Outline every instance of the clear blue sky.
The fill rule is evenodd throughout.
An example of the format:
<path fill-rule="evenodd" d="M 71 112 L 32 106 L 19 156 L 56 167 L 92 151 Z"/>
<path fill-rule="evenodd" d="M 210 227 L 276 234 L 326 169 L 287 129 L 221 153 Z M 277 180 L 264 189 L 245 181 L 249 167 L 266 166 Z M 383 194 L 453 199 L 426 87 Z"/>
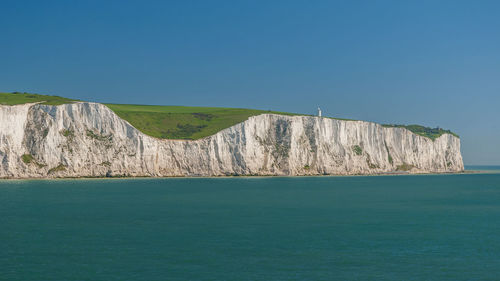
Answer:
<path fill-rule="evenodd" d="M 0 37 L 0 91 L 23 91 L 57 95 L 99 102 L 236 107 L 267 109 L 313 114 L 319 104 L 326 115 L 388 123 L 419 124 L 450 129 L 461 135 L 463 156 L 466 164 L 500 164 L 500 1 L 211 1 L 0 1 Z"/>

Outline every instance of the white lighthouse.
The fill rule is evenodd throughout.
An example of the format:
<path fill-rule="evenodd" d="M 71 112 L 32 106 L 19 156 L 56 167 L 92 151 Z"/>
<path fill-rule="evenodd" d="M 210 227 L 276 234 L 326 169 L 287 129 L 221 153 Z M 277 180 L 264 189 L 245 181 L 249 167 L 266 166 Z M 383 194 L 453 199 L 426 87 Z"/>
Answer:
<path fill-rule="evenodd" d="M 320 107 L 318 107 L 318 117 L 321 117 L 322 115 L 322 113 Z"/>

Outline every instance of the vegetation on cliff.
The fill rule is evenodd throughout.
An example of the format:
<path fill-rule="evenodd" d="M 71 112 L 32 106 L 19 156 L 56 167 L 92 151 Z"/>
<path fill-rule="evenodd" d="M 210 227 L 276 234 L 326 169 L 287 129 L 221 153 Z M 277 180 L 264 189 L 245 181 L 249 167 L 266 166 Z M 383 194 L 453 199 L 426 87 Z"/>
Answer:
<path fill-rule="evenodd" d="M 39 102 L 39 103 L 47 105 L 59 105 L 73 102 L 77 100 L 56 96 L 48 95 L 43 95 L 28 93 L 14 92 L 12 93 L 0 93 L 0 104 L 5 105 L 13 105 Z"/>
<path fill-rule="evenodd" d="M 403 125 L 387 124 L 382 125 L 385 127 L 390 127 L 403 128 L 407 129 L 416 134 L 422 136 L 429 138 L 433 140 L 437 139 L 439 137 L 444 134 L 450 134 L 454 136 L 459 137 L 458 135 L 449 130 L 447 130 L 440 128 L 434 128 L 426 127 L 419 125 Z"/>
<path fill-rule="evenodd" d="M 267 113 L 271 113 L 285 115 L 306 115 L 274 111 L 236 108 L 202 107 L 175 106 L 142 105 L 120 104 L 105 104 L 120 117 L 128 122 L 142 132 L 150 136 L 163 139 L 189 139 L 194 140 L 209 136 L 246 120 L 252 116 Z M 47 105 L 60 105 L 79 101 L 57 96 L 15 92 L 13 93 L 0 93 L 0 105 L 13 105 L 38 102 Z M 455 133 L 439 128 L 431 128 L 418 125 L 397 125 L 387 124 L 383 127 L 392 127 L 405 128 L 418 135 L 427 137 L 433 140 L 444 134 L 451 134 L 458 137 Z M 352 121 L 350 119 L 327 117 L 338 120 Z"/>
<path fill-rule="evenodd" d="M 244 121 L 253 116 L 265 113 L 272 113 L 290 115 L 289 113 L 250 109 L 230 108 L 206 107 L 170 106 L 127 105 L 119 104 L 105 104 L 120 117 L 144 133 L 151 136 L 164 139 L 190 139 L 194 140 L 209 136 Z"/>

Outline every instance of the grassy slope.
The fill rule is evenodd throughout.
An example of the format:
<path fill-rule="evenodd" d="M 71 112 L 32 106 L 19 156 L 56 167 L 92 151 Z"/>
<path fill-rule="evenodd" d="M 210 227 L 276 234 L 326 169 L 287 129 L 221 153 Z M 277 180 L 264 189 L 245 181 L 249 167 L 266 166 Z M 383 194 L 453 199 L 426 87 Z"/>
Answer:
<path fill-rule="evenodd" d="M 0 104 L 7 105 L 15 105 L 20 104 L 40 102 L 47 105 L 58 105 L 63 104 L 70 103 L 77 100 L 74 100 L 57 96 L 43 95 L 34 94 L 26 93 L 0 93 Z"/>
<path fill-rule="evenodd" d="M 260 110 L 231 108 L 201 107 L 173 106 L 124 105 L 120 104 L 105 104 L 119 116 L 126 120 L 139 130 L 148 135 L 159 138 L 170 139 L 197 139 L 212 135 L 224 129 L 232 126 L 244 121 L 252 116 L 267 113 L 285 114 L 290 115 L 289 113 L 276 112 Z"/>
<path fill-rule="evenodd" d="M 267 113 L 272 113 L 286 115 L 302 115 L 282 112 L 249 109 L 206 107 L 167 106 L 132 105 L 111 104 L 105 104 L 119 116 L 130 123 L 136 128 L 146 134 L 154 137 L 166 139 L 198 139 L 215 134 L 219 131 L 237 124 L 244 121 L 252 116 Z M 42 95 L 25 93 L 0 93 L 0 104 L 11 105 L 39 102 L 49 105 L 58 105 L 78 101 L 57 96 Z M 417 134 L 434 140 L 443 134 L 448 133 L 459 137 L 451 131 L 437 128 L 430 128 L 417 125 L 382 125 L 386 127 L 403 127 Z M 331 118 L 341 120 L 348 120 L 350 119 Z"/>
<path fill-rule="evenodd" d="M 430 138 L 430 139 L 434 140 L 444 134 L 450 134 L 459 137 L 458 135 L 449 130 L 445 130 L 440 128 L 432 128 L 426 127 L 419 125 L 399 125 L 385 124 L 382 126 L 387 127 L 392 127 L 405 128 L 409 130 L 418 135 Z"/>

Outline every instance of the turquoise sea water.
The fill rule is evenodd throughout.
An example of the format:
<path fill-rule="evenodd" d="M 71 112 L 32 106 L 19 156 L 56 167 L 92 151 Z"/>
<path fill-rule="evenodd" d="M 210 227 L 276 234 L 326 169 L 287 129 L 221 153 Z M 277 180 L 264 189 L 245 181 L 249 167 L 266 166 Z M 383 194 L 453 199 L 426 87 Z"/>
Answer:
<path fill-rule="evenodd" d="M 60 180 L 26 181 L 22 180 L 0 181 L 0 280 L 498 280 L 500 275 L 500 174 L 486 173 L 481 174 L 408 176 L 262 178 Z"/>
<path fill-rule="evenodd" d="M 500 174 L 500 166 L 496 165 L 497 166 L 492 165 L 488 166 L 484 165 L 471 165 L 467 166 L 466 164 L 465 169 L 466 170 L 472 171 L 491 172 L 499 172 Z"/>

